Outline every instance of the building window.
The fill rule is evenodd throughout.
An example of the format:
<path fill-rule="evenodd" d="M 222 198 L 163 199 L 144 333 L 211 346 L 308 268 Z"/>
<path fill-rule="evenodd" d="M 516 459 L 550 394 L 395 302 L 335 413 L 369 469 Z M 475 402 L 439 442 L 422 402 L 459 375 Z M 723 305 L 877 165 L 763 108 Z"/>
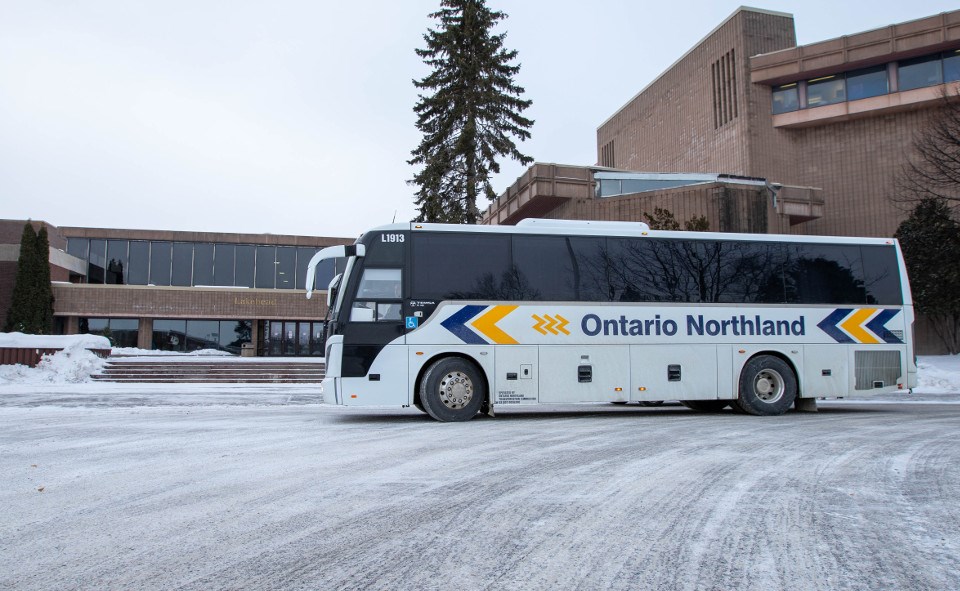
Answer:
<path fill-rule="evenodd" d="M 799 109 L 799 96 L 797 83 L 793 83 L 784 85 L 773 87 L 773 114 L 777 114 L 795 111 Z"/>
<path fill-rule="evenodd" d="M 807 86 L 807 103 L 810 108 L 846 101 L 844 81 L 843 75 L 832 75 L 823 77 L 808 81 Z"/>
<path fill-rule="evenodd" d="M 272 246 L 256 246 L 256 277 L 255 288 L 274 288 L 276 261 L 276 247 Z"/>
<path fill-rule="evenodd" d="M 193 268 L 193 286 L 210 286 L 215 285 L 214 278 L 214 245 L 211 243 L 197 243 L 194 245 Z"/>
<path fill-rule="evenodd" d="M 960 49 L 943 53 L 943 77 L 945 82 L 951 82 L 960 80 Z"/>
<path fill-rule="evenodd" d="M 862 69 L 851 72 L 846 75 L 846 81 L 847 99 L 852 101 L 882 95 L 888 93 L 888 88 L 887 69 L 885 65 Z"/>
<path fill-rule="evenodd" d="M 903 91 L 930 86 L 941 84 L 943 79 L 942 72 L 942 63 L 939 55 L 926 56 L 909 60 L 905 60 L 898 63 L 899 90 Z"/>
<path fill-rule="evenodd" d="M 106 270 L 106 240 L 90 240 L 88 266 L 88 283 L 103 284 L 104 282 Z"/>
<path fill-rule="evenodd" d="M 106 268 L 105 283 L 110 284 L 124 284 L 126 283 L 127 255 L 128 242 L 125 240 L 109 240 L 107 243 L 107 263 Z"/>
<path fill-rule="evenodd" d="M 149 284 L 157 286 L 170 286 L 171 258 L 171 244 L 168 242 L 151 242 L 150 251 L 150 277 Z"/>
<path fill-rule="evenodd" d="M 229 244 L 215 244 L 215 251 L 214 274 L 214 285 L 221 286 L 234 286 L 235 245 Z"/>
<path fill-rule="evenodd" d="M 138 346 L 138 333 L 139 323 L 138 319 L 98 318 L 79 318 L 79 333 L 84 334 L 93 334 L 103 336 L 109 339 L 112 347 L 125 347 L 134 348 Z"/>
<path fill-rule="evenodd" d="M 127 283 L 135 285 L 147 285 L 149 277 L 149 243 L 144 241 L 131 241 L 129 244 L 129 268 L 127 272 Z"/>

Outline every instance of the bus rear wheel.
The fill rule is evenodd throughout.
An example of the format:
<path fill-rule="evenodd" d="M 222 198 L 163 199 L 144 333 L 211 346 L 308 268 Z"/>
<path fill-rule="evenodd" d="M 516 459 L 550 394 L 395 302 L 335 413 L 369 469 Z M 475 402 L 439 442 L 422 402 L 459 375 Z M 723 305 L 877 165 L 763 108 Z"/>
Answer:
<path fill-rule="evenodd" d="M 743 411 L 751 415 L 772 416 L 781 415 L 793 405 L 798 393 L 797 379 L 791 367 L 780 358 L 769 355 L 760 355 L 746 362 L 741 373 L 739 384 L 739 396 L 734 402 Z"/>
<path fill-rule="evenodd" d="M 727 400 L 687 400 L 680 403 L 692 410 L 699 412 L 709 412 L 707 413 L 719 412 L 725 409 L 731 402 Z"/>
<path fill-rule="evenodd" d="M 420 384 L 419 394 L 420 402 L 426 413 L 436 420 L 444 422 L 453 422 L 470 420 L 478 413 L 486 398 L 486 383 L 475 365 L 461 357 L 448 357 L 433 362 L 425 372 Z"/>

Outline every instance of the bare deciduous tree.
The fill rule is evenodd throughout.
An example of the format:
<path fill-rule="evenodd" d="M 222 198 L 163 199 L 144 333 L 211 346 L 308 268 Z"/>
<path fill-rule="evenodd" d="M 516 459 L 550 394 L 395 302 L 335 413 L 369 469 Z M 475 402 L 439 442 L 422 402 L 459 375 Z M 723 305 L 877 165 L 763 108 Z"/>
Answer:
<path fill-rule="evenodd" d="M 912 143 L 912 152 L 896 178 L 895 191 L 891 197 L 894 202 L 910 206 L 927 199 L 945 200 L 952 208 L 960 204 L 960 84 L 945 90 L 941 97 L 941 104 L 931 115 L 927 123 L 915 136 Z"/>

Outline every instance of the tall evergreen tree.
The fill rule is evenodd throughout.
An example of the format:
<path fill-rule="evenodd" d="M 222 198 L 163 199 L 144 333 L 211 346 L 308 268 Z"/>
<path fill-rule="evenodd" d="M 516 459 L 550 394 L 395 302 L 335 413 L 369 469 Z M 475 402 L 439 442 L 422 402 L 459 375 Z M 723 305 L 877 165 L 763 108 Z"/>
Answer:
<path fill-rule="evenodd" d="M 27 222 L 24 227 L 21 239 L 17 270 L 11 304 L 7 314 L 5 331 L 33 333 L 35 311 L 34 304 L 36 297 L 35 288 L 36 284 L 32 276 L 36 270 L 37 235 L 31 223 Z"/>
<path fill-rule="evenodd" d="M 47 229 L 42 225 L 36 237 L 35 268 L 33 275 L 34 288 L 36 295 L 34 306 L 34 324 L 33 328 L 35 334 L 51 334 L 53 326 L 54 302 L 51 281 L 49 261 L 49 241 Z"/>
<path fill-rule="evenodd" d="M 423 35 L 427 47 L 415 51 L 433 71 L 423 79 L 412 83 L 422 92 L 414 109 L 418 117 L 416 125 L 424 137 L 408 164 L 422 167 L 411 182 L 419 187 L 415 197 L 419 212 L 417 221 L 463 223 L 476 223 L 480 216 L 477 201 L 482 195 L 492 200 L 496 197 L 489 178 L 501 170 L 496 158 L 506 156 L 526 165 L 534 160 L 519 151 L 512 138 L 528 139 L 533 122 L 520 114 L 533 103 L 520 98 L 525 90 L 512 81 L 521 66 L 512 64 L 518 52 L 504 48 L 505 33 L 494 35 L 491 29 L 508 15 L 502 12 L 489 10 L 484 0 L 442 0 L 441 9 L 429 16 L 439 21 L 439 26 Z"/>
<path fill-rule="evenodd" d="M 960 353 L 960 225 L 952 217 L 948 202 L 941 198 L 928 198 L 920 201 L 894 234 L 900 242 L 909 277 L 914 302 L 918 311 L 928 316 L 932 322 L 934 329 L 950 353 Z"/>

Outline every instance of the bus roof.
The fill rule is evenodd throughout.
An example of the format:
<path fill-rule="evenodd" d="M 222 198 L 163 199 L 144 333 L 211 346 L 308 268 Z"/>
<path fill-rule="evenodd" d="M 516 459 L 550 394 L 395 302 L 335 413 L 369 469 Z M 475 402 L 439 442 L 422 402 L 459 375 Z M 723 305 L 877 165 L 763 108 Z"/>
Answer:
<path fill-rule="evenodd" d="M 674 231 L 651 230 L 647 224 L 639 222 L 570 220 L 535 219 L 527 218 L 515 225 L 480 225 L 425 223 L 414 222 L 389 224 L 372 228 L 365 233 L 394 231 L 523 234 L 571 236 L 605 236 L 638 237 L 643 236 L 692 240 L 737 240 L 842 244 L 859 244 L 892 245 L 896 242 L 894 238 L 830 236 L 712 232 Z"/>

